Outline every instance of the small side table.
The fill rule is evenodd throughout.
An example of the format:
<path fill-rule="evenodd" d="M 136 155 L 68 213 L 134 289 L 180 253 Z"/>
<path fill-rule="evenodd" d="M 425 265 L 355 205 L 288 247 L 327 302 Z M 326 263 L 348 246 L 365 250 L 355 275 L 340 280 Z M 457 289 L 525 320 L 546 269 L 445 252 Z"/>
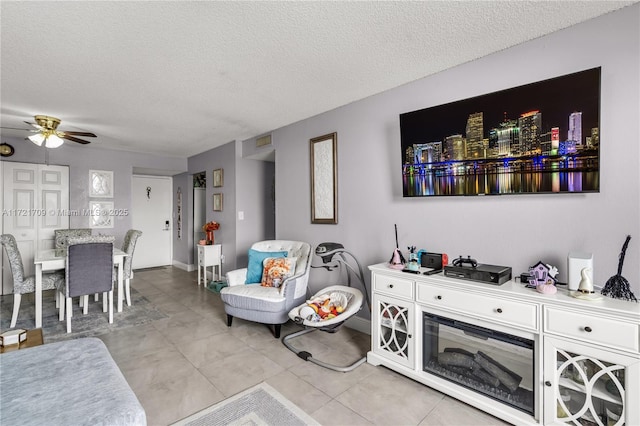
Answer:
<path fill-rule="evenodd" d="M 199 286 L 201 282 L 201 272 L 204 271 L 203 282 L 206 287 L 207 280 L 207 269 L 210 265 L 212 268 L 212 275 L 215 280 L 215 269 L 217 266 L 217 275 L 219 280 L 221 277 L 221 244 L 215 244 L 213 245 L 197 245 L 198 255 L 198 270 L 197 281 Z"/>
<path fill-rule="evenodd" d="M 27 330 L 27 336 L 26 340 L 18 344 L 15 344 L 3 347 L 0 347 L 0 353 L 4 353 L 16 350 L 32 347 L 38 346 L 43 344 L 43 336 L 41 327 L 34 329 Z"/>

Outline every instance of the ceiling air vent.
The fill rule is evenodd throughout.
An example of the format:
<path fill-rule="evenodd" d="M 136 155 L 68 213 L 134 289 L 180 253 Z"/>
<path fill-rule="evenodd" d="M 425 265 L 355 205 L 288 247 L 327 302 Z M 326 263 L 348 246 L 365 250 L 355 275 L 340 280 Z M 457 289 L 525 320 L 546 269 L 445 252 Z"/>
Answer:
<path fill-rule="evenodd" d="M 271 135 L 267 135 L 256 139 L 256 147 L 260 147 L 264 146 L 271 145 L 272 141 L 271 140 Z"/>

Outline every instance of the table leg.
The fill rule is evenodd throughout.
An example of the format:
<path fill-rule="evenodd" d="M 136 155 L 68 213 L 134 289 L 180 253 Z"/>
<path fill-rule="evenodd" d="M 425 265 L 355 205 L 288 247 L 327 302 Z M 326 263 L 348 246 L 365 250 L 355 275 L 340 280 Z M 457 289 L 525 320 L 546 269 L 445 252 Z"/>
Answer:
<path fill-rule="evenodd" d="M 117 308 L 117 312 L 122 312 L 123 306 L 123 259 L 120 259 L 117 264 L 118 264 L 118 278 L 117 276 L 118 284 L 118 291 Z"/>
<path fill-rule="evenodd" d="M 197 275 L 197 282 L 198 286 L 200 286 L 201 276 L 201 267 L 200 260 L 198 260 L 197 270 L 198 268 Z"/>
<path fill-rule="evenodd" d="M 111 291 L 107 293 L 108 301 L 108 313 L 109 323 L 112 324 L 113 322 L 113 291 Z M 103 295 L 104 299 L 105 295 Z"/>
<path fill-rule="evenodd" d="M 35 328 L 42 328 L 42 264 L 38 262 L 35 266 L 35 324 Z"/>

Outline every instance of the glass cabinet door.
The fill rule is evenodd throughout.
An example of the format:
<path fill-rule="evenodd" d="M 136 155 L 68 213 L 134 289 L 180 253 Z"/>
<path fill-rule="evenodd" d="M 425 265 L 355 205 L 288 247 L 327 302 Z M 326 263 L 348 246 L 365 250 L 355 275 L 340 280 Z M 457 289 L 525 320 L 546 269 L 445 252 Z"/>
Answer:
<path fill-rule="evenodd" d="M 588 426 L 618 426 L 636 424 L 630 420 L 639 418 L 637 404 L 627 404 L 630 396 L 637 398 L 637 385 L 633 385 L 633 380 L 637 381 L 639 359 L 588 346 L 553 338 L 545 338 L 545 423 L 566 424 Z"/>
<path fill-rule="evenodd" d="M 413 367 L 413 340 L 412 330 L 413 306 L 411 303 L 376 295 L 374 305 L 376 308 L 375 314 L 377 317 L 378 326 L 376 332 L 373 337 L 375 339 L 373 343 L 377 353 L 382 355 L 406 366 Z"/>

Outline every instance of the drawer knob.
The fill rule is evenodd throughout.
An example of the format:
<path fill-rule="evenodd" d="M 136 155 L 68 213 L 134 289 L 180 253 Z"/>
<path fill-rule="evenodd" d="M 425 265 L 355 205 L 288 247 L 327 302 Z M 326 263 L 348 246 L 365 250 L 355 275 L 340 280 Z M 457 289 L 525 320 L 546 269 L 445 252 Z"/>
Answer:
<path fill-rule="evenodd" d="M 585 328 L 584 326 L 584 331 L 588 332 L 592 332 L 592 328 L 588 326 L 586 326 Z"/>
<path fill-rule="evenodd" d="M 496 311 L 498 313 L 502 313 L 503 312 L 501 308 L 497 308 Z"/>
<path fill-rule="evenodd" d="M 443 296 L 439 295 L 435 297 L 439 300 L 443 299 L 442 298 L 442 297 Z"/>
<path fill-rule="evenodd" d="M 393 284 L 389 284 L 388 286 L 389 288 L 393 288 L 394 287 Z"/>
<path fill-rule="evenodd" d="M 550 387 L 552 386 L 552 383 L 550 381 L 546 381 L 544 382 L 545 386 Z"/>

